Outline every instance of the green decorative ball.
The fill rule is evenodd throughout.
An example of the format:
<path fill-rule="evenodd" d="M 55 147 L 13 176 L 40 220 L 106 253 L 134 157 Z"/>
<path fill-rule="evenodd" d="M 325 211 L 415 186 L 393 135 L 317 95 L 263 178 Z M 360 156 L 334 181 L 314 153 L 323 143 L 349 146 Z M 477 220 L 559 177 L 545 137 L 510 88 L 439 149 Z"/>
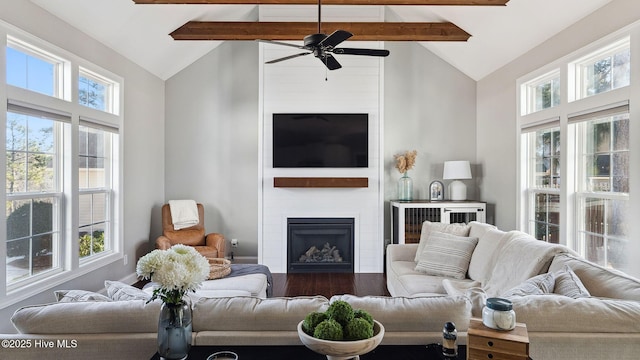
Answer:
<path fill-rule="evenodd" d="M 361 309 L 358 309 L 354 311 L 354 318 L 362 318 L 366 320 L 373 326 L 374 322 L 374 320 L 372 316 L 366 311 Z"/>
<path fill-rule="evenodd" d="M 334 320 L 341 324 L 342 326 L 346 326 L 354 317 L 354 312 L 352 306 L 347 302 L 342 300 L 338 300 L 330 304 L 326 312 L 329 318 Z"/>
<path fill-rule="evenodd" d="M 349 322 L 345 328 L 345 340 L 360 340 L 367 339 L 373 337 L 373 325 L 363 318 L 354 318 Z"/>
<path fill-rule="evenodd" d="M 327 315 L 323 312 L 310 312 L 305 318 L 303 322 L 302 327 L 303 331 L 309 335 L 313 336 L 315 329 L 319 323 L 327 319 Z"/>
<path fill-rule="evenodd" d="M 314 332 L 313 337 L 320 339 L 327 340 L 338 341 L 343 340 L 343 330 L 341 325 L 337 321 L 330 319 L 321 322 L 316 326 Z"/>

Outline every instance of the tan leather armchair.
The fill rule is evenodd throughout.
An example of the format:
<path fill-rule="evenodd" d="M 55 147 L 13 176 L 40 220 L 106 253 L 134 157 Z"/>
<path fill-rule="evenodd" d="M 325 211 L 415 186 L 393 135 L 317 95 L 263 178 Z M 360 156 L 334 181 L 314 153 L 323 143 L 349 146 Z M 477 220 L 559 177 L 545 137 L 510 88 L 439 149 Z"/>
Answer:
<path fill-rule="evenodd" d="M 197 204 L 199 219 L 199 224 L 178 230 L 174 230 L 169 204 L 162 205 L 162 219 L 163 235 L 157 238 L 155 248 L 165 250 L 176 244 L 182 244 L 192 246 L 201 254 L 206 257 L 215 258 L 221 258 L 225 256 L 225 245 L 226 241 L 223 235 L 218 233 L 210 233 L 205 236 L 205 232 L 203 223 L 204 219 L 204 208 L 202 204 Z"/>

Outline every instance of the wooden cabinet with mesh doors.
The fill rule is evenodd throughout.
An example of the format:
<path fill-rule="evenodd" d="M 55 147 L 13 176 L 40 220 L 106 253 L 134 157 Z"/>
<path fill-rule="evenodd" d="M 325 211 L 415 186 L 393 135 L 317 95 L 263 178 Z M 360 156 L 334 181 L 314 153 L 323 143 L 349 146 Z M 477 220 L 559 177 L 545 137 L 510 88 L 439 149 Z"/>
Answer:
<path fill-rule="evenodd" d="M 392 232 L 391 243 L 401 244 L 406 243 L 419 243 L 422 226 L 424 221 L 448 223 L 467 223 L 473 221 L 486 222 L 486 203 L 477 201 L 440 201 L 418 200 L 413 200 L 409 201 L 390 201 L 391 210 Z"/>

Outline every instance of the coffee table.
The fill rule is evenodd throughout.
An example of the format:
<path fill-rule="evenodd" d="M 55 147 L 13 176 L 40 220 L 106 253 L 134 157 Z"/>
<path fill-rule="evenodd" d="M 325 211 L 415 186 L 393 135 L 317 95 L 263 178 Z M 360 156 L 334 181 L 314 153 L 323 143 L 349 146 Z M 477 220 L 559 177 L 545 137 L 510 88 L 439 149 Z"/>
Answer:
<path fill-rule="evenodd" d="M 220 351 L 232 351 L 238 354 L 238 360 L 272 360 L 293 359 L 316 360 L 326 360 L 326 356 L 314 352 L 303 346 L 192 346 L 187 360 L 206 360 L 210 354 Z M 434 344 L 428 345 L 385 345 L 379 346 L 370 353 L 360 356 L 361 360 L 387 360 L 391 359 L 414 360 L 443 360 L 443 358 L 440 345 Z M 466 359 L 466 346 L 459 346 L 458 360 L 462 360 Z M 150 360 L 160 360 L 159 354 L 155 354 Z"/>

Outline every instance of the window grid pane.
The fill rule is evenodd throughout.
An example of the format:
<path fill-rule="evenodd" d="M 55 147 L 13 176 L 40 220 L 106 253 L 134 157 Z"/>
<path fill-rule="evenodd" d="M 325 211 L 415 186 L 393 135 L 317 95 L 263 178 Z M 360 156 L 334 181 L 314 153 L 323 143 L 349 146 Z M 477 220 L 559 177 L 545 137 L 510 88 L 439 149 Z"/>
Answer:
<path fill-rule="evenodd" d="M 586 197 L 581 204 L 584 210 L 583 227 L 579 232 L 582 243 L 582 247 L 585 258 L 600 265 L 613 268 L 624 268 L 626 265 L 626 260 L 625 251 L 627 247 L 627 241 L 628 231 L 626 218 L 628 213 L 628 200 L 605 199 L 596 197 Z"/>
<path fill-rule="evenodd" d="M 522 88 L 523 90 L 521 95 L 525 101 L 523 115 L 532 113 L 557 106 L 560 104 L 560 78 L 559 71 L 557 70 L 525 83 Z"/>
<path fill-rule="evenodd" d="M 109 204 L 108 202 L 109 196 L 108 192 L 95 192 L 97 193 L 82 194 L 80 196 L 79 254 L 82 259 L 109 250 L 110 246 L 108 228 L 109 230 L 108 212 Z"/>
<path fill-rule="evenodd" d="M 55 166 L 57 162 L 57 156 L 55 144 L 56 140 L 56 121 L 9 112 L 7 113 L 6 134 L 7 161 L 6 168 L 6 188 L 8 194 L 30 192 L 53 192 L 57 191 Z"/>
<path fill-rule="evenodd" d="M 44 198 L 21 200 L 8 200 L 6 206 L 7 210 L 6 275 L 6 281 L 8 285 L 24 280 L 41 273 L 57 268 L 56 253 L 58 248 L 59 234 L 56 224 L 56 213 L 60 211 L 58 202 L 56 197 L 42 197 Z"/>
<path fill-rule="evenodd" d="M 579 124 L 585 134 L 585 149 L 582 154 L 583 172 L 583 177 L 580 182 L 580 188 L 590 192 L 606 192 L 629 193 L 629 158 L 628 139 L 629 117 L 628 113 L 589 121 Z"/>
<path fill-rule="evenodd" d="M 578 71 L 577 78 L 582 79 L 578 85 L 578 98 L 583 98 L 603 93 L 629 85 L 631 76 L 630 57 L 630 50 L 629 39 L 611 47 L 612 49 L 597 52 L 587 60 L 577 63 L 576 70 Z"/>

